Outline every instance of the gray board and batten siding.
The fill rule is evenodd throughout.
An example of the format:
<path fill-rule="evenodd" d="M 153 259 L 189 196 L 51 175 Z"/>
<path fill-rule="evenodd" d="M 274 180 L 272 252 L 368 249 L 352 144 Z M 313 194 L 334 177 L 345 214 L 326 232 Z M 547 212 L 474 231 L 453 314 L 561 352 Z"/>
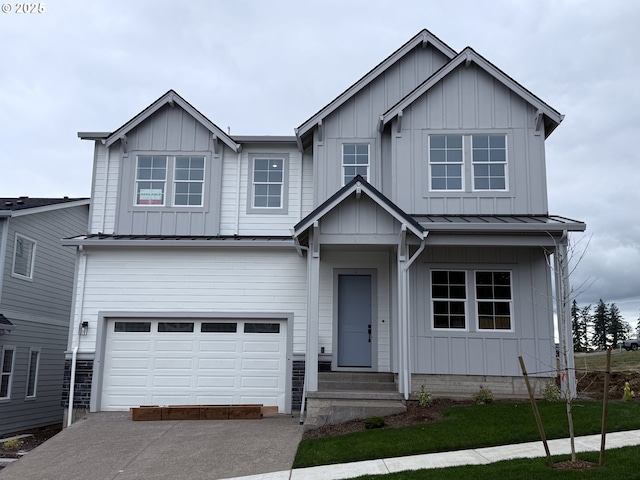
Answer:
<path fill-rule="evenodd" d="M 0 435 L 62 422 L 63 411 L 61 404 L 64 363 L 64 353 L 67 346 L 73 289 L 75 258 L 75 249 L 62 246 L 61 239 L 87 232 L 89 202 L 83 200 L 80 205 L 48 208 L 44 206 L 35 214 L 26 209 L 5 220 L 0 219 L 0 228 L 4 230 L 0 236 L 6 242 L 0 250 L 4 252 L 2 283 L 0 302 L 0 311 L 14 326 L 10 332 L 0 336 L 0 347 L 11 348 L 15 351 L 9 398 L 0 400 Z M 16 233 L 36 242 L 32 279 L 22 278 L 12 274 Z M 28 396 L 28 372 L 32 352 L 38 352 L 38 362 L 35 381 Z"/>
<path fill-rule="evenodd" d="M 116 156 L 120 156 L 120 172 L 116 226 L 116 231 L 121 234 L 156 235 L 179 235 L 210 236 L 217 235 L 219 231 L 221 181 L 223 155 L 228 154 L 237 155 L 221 143 L 219 147 L 219 153 L 215 152 L 214 140 L 211 131 L 181 107 L 165 105 L 127 133 L 126 149 L 120 140 L 110 148 L 110 157 L 113 162 Z M 165 206 L 161 208 L 135 204 L 136 159 L 138 155 L 153 155 L 151 154 L 173 157 L 177 155 L 195 155 L 205 157 L 205 162 L 202 206 L 171 206 L 171 188 L 165 190 Z"/>

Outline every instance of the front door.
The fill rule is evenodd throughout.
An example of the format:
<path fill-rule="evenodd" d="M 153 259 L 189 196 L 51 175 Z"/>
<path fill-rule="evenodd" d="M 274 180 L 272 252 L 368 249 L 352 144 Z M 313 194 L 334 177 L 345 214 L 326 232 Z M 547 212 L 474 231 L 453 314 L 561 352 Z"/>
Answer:
<path fill-rule="evenodd" d="M 349 367 L 370 368 L 372 364 L 372 276 L 364 274 L 352 275 L 340 274 L 338 278 L 338 367 Z"/>

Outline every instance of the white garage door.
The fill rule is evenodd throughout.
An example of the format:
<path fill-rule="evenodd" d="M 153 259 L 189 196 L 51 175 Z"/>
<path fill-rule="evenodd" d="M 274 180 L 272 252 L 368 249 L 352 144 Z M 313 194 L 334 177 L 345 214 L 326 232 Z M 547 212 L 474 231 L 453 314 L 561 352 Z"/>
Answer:
<path fill-rule="evenodd" d="M 177 405 L 260 404 L 279 407 L 280 412 L 285 411 L 286 380 L 286 323 L 278 320 L 182 320 L 121 319 L 108 321 L 101 402 L 101 410 L 122 410 L 141 405 Z"/>

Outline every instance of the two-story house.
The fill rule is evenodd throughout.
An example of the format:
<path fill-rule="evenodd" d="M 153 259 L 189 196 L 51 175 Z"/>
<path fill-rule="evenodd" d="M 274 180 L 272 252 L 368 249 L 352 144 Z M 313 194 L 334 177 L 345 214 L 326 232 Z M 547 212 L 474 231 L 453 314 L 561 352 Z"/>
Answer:
<path fill-rule="evenodd" d="M 60 239 L 86 232 L 88 222 L 89 200 L 68 198 L 0 198 L 0 436 L 7 433 L 60 423 L 64 420 L 61 405 L 65 351 L 67 346 L 74 280 L 75 252 L 61 244 Z"/>
<path fill-rule="evenodd" d="M 282 413 L 300 408 L 302 398 L 322 399 L 321 371 L 387 372 L 397 395 L 405 399 L 423 384 L 433 393 L 471 395 L 483 385 L 507 396 L 526 395 L 517 357 L 522 355 L 533 378 L 546 383 L 555 364 L 552 275 L 548 256 L 566 244 L 568 231 L 584 231 L 584 223 L 548 214 L 544 142 L 564 117 L 472 49 L 457 53 L 424 29 L 296 129 L 294 136 L 230 136 L 172 90 L 115 131 L 79 133 L 80 138 L 95 142 L 90 234 L 64 241 L 78 248 L 73 330 L 86 333 L 72 337 L 69 347 L 92 375 L 85 375 L 82 387 L 92 393 L 74 406 L 100 410 L 118 410 L 140 405 L 242 403 L 277 405 Z"/>

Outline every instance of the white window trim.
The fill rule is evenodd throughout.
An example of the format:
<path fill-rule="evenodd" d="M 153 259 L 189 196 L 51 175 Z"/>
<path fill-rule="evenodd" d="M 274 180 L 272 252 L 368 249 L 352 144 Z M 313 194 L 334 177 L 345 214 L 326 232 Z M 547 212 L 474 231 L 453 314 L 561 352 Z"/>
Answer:
<path fill-rule="evenodd" d="M 469 279 L 468 270 L 444 267 L 435 267 L 428 270 L 428 290 L 430 305 L 431 329 L 432 331 L 441 332 L 469 332 L 470 316 L 469 307 L 470 301 L 469 297 L 470 293 L 468 285 L 469 283 Z M 434 301 L 453 301 L 460 302 L 460 299 L 442 298 L 438 298 L 434 299 L 432 295 L 433 291 L 432 284 L 433 279 L 432 274 L 433 271 L 438 271 L 457 272 L 464 273 L 465 277 L 465 297 L 464 301 L 465 309 L 465 328 L 450 328 L 435 327 L 435 316 Z"/>
<path fill-rule="evenodd" d="M 345 167 L 348 166 L 362 167 L 362 164 L 345 164 L 344 159 L 344 149 L 345 145 L 367 145 L 367 159 L 368 161 L 366 165 L 366 176 L 365 180 L 369 183 L 371 183 L 371 166 L 372 160 L 371 153 L 371 144 L 370 140 L 357 141 L 359 140 L 355 139 L 351 141 L 341 143 L 340 151 L 341 165 L 341 184 L 342 186 L 346 185 L 345 178 Z"/>
<path fill-rule="evenodd" d="M 11 277 L 19 278 L 24 280 L 33 281 L 36 256 L 37 241 L 33 239 L 17 233 L 15 234 L 13 258 L 11 273 Z M 16 263 L 16 258 L 18 247 L 18 238 L 32 242 L 33 246 L 31 251 L 30 268 L 29 274 L 25 276 L 15 271 Z"/>
<path fill-rule="evenodd" d="M 474 133 L 468 134 L 470 145 L 471 167 L 471 172 L 470 170 L 472 192 L 509 192 L 509 154 L 508 135 L 505 133 L 493 132 L 491 133 Z M 473 136 L 504 136 L 505 142 L 505 162 L 491 162 L 487 161 L 478 162 L 474 161 L 473 154 Z M 504 165 L 505 187 L 504 189 L 475 189 L 475 172 L 474 166 L 477 165 Z"/>
<path fill-rule="evenodd" d="M 430 133 L 428 136 L 427 146 L 428 166 L 428 191 L 438 193 L 457 193 L 466 191 L 466 163 L 467 151 L 465 143 L 466 134 L 454 133 L 450 132 L 448 133 L 442 132 L 444 133 Z M 458 136 L 462 137 L 462 158 L 461 162 L 431 162 L 431 140 L 432 136 Z M 461 165 L 461 189 L 432 189 L 432 172 L 431 165 Z"/>
<path fill-rule="evenodd" d="M 514 318 L 514 296 L 513 281 L 514 275 L 513 270 L 501 268 L 479 268 L 474 270 L 473 271 L 473 287 L 472 296 L 474 305 L 475 323 L 475 328 L 477 332 L 515 333 Z M 480 300 L 477 297 L 476 286 L 477 288 L 476 279 L 476 272 L 495 273 L 505 272 L 510 274 L 510 293 L 511 297 L 509 301 L 499 300 L 490 300 L 486 299 Z M 497 328 L 489 329 L 485 328 L 481 329 L 479 326 L 479 314 L 478 303 L 481 301 L 490 301 L 504 303 L 509 303 L 510 309 L 510 329 L 495 329 Z"/>
<path fill-rule="evenodd" d="M 12 345 L 4 345 L 0 350 L 0 379 L 6 376 L 9 378 L 7 386 L 7 397 L 0 397 L 0 402 L 7 402 L 11 400 L 11 396 L 12 384 L 15 368 L 16 347 Z M 11 350 L 12 354 L 11 371 L 7 373 L 3 372 L 4 368 L 4 363 L 5 351 Z"/>
<path fill-rule="evenodd" d="M 208 152 L 159 152 L 137 151 L 132 154 L 135 158 L 135 162 L 133 162 L 133 181 L 134 185 L 132 201 L 132 205 L 135 210 L 149 210 L 174 208 L 178 210 L 192 209 L 195 211 L 201 211 L 207 205 L 208 189 L 208 169 L 207 165 L 211 156 Z M 175 183 L 196 182 L 192 181 L 175 180 L 175 175 L 176 157 L 204 157 L 204 168 L 202 184 L 202 196 L 200 205 L 177 205 L 175 202 Z M 142 156 L 153 156 L 164 157 L 167 159 L 166 168 L 166 176 L 165 180 L 140 180 L 137 178 L 138 170 L 138 159 Z M 136 203 L 138 189 L 137 185 L 139 181 L 152 181 L 165 183 L 164 199 L 162 204 L 140 204 Z"/>
<path fill-rule="evenodd" d="M 161 154 L 156 155 L 152 154 L 138 154 L 136 157 L 134 175 L 134 207 L 153 208 L 164 207 L 167 202 L 169 178 L 169 156 Z M 142 180 L 138 179 L 138 174 L 140 157 L 144 157 L 148 156 L 165 157 L 165 180 L 144 179 Z M 137 204 L 138 192 L 138 185 L 140 182 L 159 183 L 164 183 L 163 200 L 161 204 Z"/>
<path fill-rule="evenodd" d="M 247 183 L 247 206 L 246 210 L 247 214 L 287 215 L 288 211 L 289 183 L 289 153 L 249 153 Z M 258 207 L 254 205 L 254 187 L 255 161 L 256 159 L 283 160 L 283 176 L 281 186 L 281 205 L 278 207 Z"/>
<path fill-rule="evenodd" d="M 37 348 L 31 347 L 29 353 L 29 360 L 27 372 L 27 376 L 25 390 L 25 399 L 35 399 L 37 395 L 37 390 L 39 373 L 39 369 L 41 357 L 41 348 Z M 32 395 L 29 395 L 29 383 L 34 352 L 37 352 L 37 356 L 35 370 L 35 374 L 33 381 L 33 391 Z"/>

